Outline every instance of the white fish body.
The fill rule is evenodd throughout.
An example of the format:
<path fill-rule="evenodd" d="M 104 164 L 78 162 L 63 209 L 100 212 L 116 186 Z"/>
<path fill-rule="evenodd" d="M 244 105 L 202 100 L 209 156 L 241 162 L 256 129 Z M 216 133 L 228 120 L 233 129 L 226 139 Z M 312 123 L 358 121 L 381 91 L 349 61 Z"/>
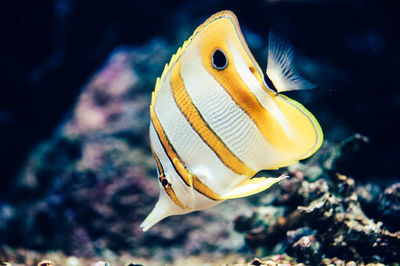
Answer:
<path fill-rule="evenodd" d="M 222 11 L 212 16 L 195 30 L 194 34 L 190 37 L 172 58 L 157 81 L 150 108 L 151 117 L 150 138 L 159 176 L 160 197 L 154 209 L 141 225 L 145 232 L 164 217 L 200 210 L 214 206 L 227 199 L 243 197 L 263 191 L 284 177 L 275 178 L 253 177 L 258 171 L 265 169 L 274 169 L 292 164 L 313 154 L 321 145 L 324 136 L 315 117 L 300 104 L 289 98 L 276 92 L 308 88 L 313 85 L 298 76 L 291 65 L 292 49 L 270 33 L 267 73 L 275 88 L 271 88 L 265 83 L 263 74 L 247 46 L 241 32 L 235 15 L 229 11 Z"/>

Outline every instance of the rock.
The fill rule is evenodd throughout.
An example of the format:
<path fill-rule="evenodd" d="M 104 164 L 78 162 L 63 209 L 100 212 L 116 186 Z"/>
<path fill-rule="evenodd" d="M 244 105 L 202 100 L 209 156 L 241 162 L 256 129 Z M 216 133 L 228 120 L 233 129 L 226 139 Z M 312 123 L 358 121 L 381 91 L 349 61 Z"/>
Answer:
<path fill-rule="evenodd" d="M 33 149 L 19 175 L 15 180 L 10 191 L 12 196 L 8 201 L 0 201 L 0 239 L 9 245 L 16 247 L 20 246 L 35 250 L 59 250 L 71 255 L 70 260 L 72 265 L 77 257 L 104 256 L 105 261 L 111 261 L 107 255 L 124 251 L 141 258 L 148 257 L 160 260 L 173 260 L 177 257 L 194 255 L 201 251 L 217 257 L 236 250 L 244 243 L 242 237 L 233 231 L 231 224 L 235 216 L 251 208 L 252 203 L 243 201 L 228 202 L 209 210 L 188 215 L 168 218 L 144 234 L 139 226 L 154 205 L 159 193 L 157 182 L 155 162 L 152 156 L 148 138 L 150 96 L 155 84 L 156 77 L 160 75 L 163 67 L 174 51 L 164 40 L 155 39 L 139 47 L 116 49 L 102 68 L 88 81 L 69 114 L 51 137 Z"/>
<path fill-rule="evenodd" d="M 376 184 L 370 183 L 366 183 L 368 184 L 358 184 L 356 187 L 356 193 L 359 200 L 361 206 L 365 214 L 369 217 L 379 220 L 381 216 L 378 210 L 379 200 L 381 196 L 382 190 L 380 186 Z"/>
<path fill-rule="evenodd" d="M 316 239 L 314 235 L 311 235 L 307 236 L 303 236 L 290 247 L 287 250 L 288 254 L 293 256 L 297 258 L 297 260 L 306 264 L 307 265 L 313 265 L 317 264 L 321 261 L 322 257 L 322 254 L 321 245 Z"/>
<path fill-rule="evenodd" d="M 341 152 L 335 154 L 335 149 L 325 147 L 323 151 L 329 154 L 318 153 L 312 162 L 319 161 L 322 166 L 319 179 L 308 178 L 301 169 L 306 166 L 300 164 L 290 167 L 289 171 L 294 177 L 284 180 L 276 190 L 272 191 L 274 200 L 270 201 L 270 210 L 281 210 L 273 219 L 261 219 L 257 217 L 265 217 L 264 206 L 236 218 L 236 227 L 240 232 L 245 234 L 247 245 L 254 250 L 262 249 L 266 255 L 272 251 L 285 252 L 299 262 L 307 264 L 329 264 L 334 260 L 343 265 L 352 261 L 367 263 L 391 263 L 399 261 L 400 239 L 398 227 L 388 226 L 397 221 L 399 187 L 397 183 L 386 188 L 383 192 L 374 184 L 359 185 L 356 180 L 338 171 L 338 167 L 332 167 L 332 162 L 343 156 Z M 357 136 L 344 145 L 343 151 L 347 152 L 356 150 L 356 146 L 366 142 L 362 137 Z M 368 215 L 374 215 L 375 220 L 371 219 Z M 369 210 L 366 215 L 364 207 Z"/>
<path fill-rule="evenodd" d="M 256 258 L 251 262 L 250 261 L 250 265 L 252 265 L 259 266 L 263 264 L 263 263 L 260 259 Z"/>
<path fill-rule="evenodd" d="M 380 217 L 385 223 L 389 227 L 394 230 L 400 230 L 400 223 L 399 225 L 400 217 L 400 183 L 396 183 L 386 188 L 380 196 L 378 202 L 378 211 L 381 217 Z"/>
<path fill-rule="evenodd" d="M 330 168 L 332 172 L 341 174 L 357 176 L 358 178 L 362 178 L 362 173 L 366 159 L 369 141 L 368 137 L 364 136 L 360 134 L 354 134 L 353 136 L 349 137 L 340 143 L 337 152 L 336 156 L 331 163 Z"/>
<path fill-rule="evenodd" d="M 103 261 L 99 261 L 95 263 L 91 266 L 110 266 L 112 265 L 108 262 Z"/>
<path fill-rule="evenodd" d="M 49 260 L 44 260 L 40 262 L 36 265 L 39 266 L 55 266 L 54 262 L 53 262 Z"/>
<path fill-rule="evenodd" d="M 314 235 L 316 232 L 316 230 L 314 230 L 308 227 L 304 227 L 302 228 L 298 228 L 294 230 L 291 230 L 286 233 L 287 237 L 288 244 L 290 245 L 294 245 L 301 237 L 306 236 Z"/>

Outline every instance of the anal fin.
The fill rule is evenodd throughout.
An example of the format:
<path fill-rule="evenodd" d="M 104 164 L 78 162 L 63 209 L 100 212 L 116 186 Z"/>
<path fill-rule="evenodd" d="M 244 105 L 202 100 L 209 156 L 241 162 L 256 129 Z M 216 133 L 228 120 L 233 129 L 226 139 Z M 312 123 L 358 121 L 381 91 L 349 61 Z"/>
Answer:
<path fill-rule="evenodd" d="M 283 175 L 282 176 L 275 178 L 259 177 L 255 177 L 248 180 L 239 185 L 231 191 L 228 193 L 221 196 L 221 199 L 225 200 L 230 199 L 239 198 L 249 196 L 263 191 L 267 189 L 276 183 L 288 177 Z"/>

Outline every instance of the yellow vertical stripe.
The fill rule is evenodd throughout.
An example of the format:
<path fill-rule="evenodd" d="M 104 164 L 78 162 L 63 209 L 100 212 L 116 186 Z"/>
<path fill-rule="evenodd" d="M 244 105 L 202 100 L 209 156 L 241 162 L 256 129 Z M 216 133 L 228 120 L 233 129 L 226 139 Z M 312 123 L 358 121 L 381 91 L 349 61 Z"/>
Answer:
<path fill-rule="evenodd" d="M 158 170 L 158 173 L 161 174 L 164 172 L 161 162 L 160 162 L 158 157 L 154 151 L 153 146 L 150 144 L 151 149 L 153 156 L 154 157 L 156 161 L 156 165 Z"/>
<path fill-rule="evenodd" d="M 174 191 L 171 187 L 171 186 L 167 187 L 164 187 L 164 188 L 166 191 L 168 195 L 180 208 L 185 209 L 184 205 L 181 202 Z"/>
<path fill-rule="evenodd" d="M 171 72 L 171 85 L 173 96 L 178 107 L 193 129 L 201 138 L 216 154 L 221 161 L 229 168 L 236 173 L 242 175 L 251 176 L 255 175 L 255 171 L 242 162 L 236 155 L 232 153 L 224 143 L 212 130 L 205 121 L 193 103 L 186 89 L 180 73 L 181 61 L 178 61 Z"/>
<path fill-rule="evenodd" d="M 281 151 L 286 151 L 293 147 L 293 141 L 288 136 L 276 118 L 263 107 L 247 86 L 240 78 L 237 72 L 233 76 L 232 73 L 221 71 L 215 78 L 227 92 L 233 100 L 249 117 L 254 123 L 267 141 L 277 149 Z"/>
<path fill-rule="evenodd" d="M 215 50 L 214 45 L 210 42 L 203 42 L 201 48 L 201 56 L 203 65 L 209 74 L 214 77 L 217 82 L 223 87 L 233 100 L 249 117 L 253 121 L 263 136 L 273 147 L 282 152 L 289 151 L 293 146 L 293 141 L 289 138 L 287 134 L 283 129 L 278 120 L 270 113 L 265 109 L 247 85 L 241 78 L 235 67 L 234 60 L 226 44 L 221 44 L 221 49 L 228 55 L 228 66 L 223 71 L 219 71 L 214 68 L 211 63 L 212 52 Z M 234 45 L 241 45 L 235 42 Z M 254 66 L 251 70 L 255 71 Z"/>
<path fill-rule="evenodd" d="M 202 61 L 204 67 L 226 91 L 234 101 L 248 116 L 253 122 L 266 141 L 275 149 L 279 161 L 269 167 L 273 168 L 284 166 L 306 157 L 310 155 L 317 150 L 320 145 L 322 135 L 318 123 L 308 111 L 300 104 L 287 98 L 274 95 L 270 90 L 265 87 L 259 67 L 257 63 L 254 59 L 241 33 L 237 20 L 233 17 L 227 15 L 227 19 L 221 19 L 218 24 L 206 28 L 207 32 L 207 36 L 199 36 L 198 47 Z M 247 75 L 247 70 L 249 75 L 253 76 L 259 83 L 263 90 L 263 97 L 269 97 L 271 102 L 271 110 L 264 108 L 265 102 L 260 102 L 259 97 L 253 94 L 253 89 L 259 90 L 260 88 L 249 88 L 248 84 L 255 83 L 241 78 Z M 223 50 L 227 57 L 228 61 L 228 66 L 223 70 L 216 70 L 213 66 L 211 61 L 212 55 L 216 48 Z M 282 112 L 285 117 L 286 123 L 279 118 L 274 110 Z M 229 49 L 229 46 L 233 46 L 238 52 Z M 239 61 L 244 59 L 244 63 Z M 244 71 L 240 73 L 237 71 Z"/>
<path fill-rule="evenodd" d="M 168 186 L 164 186 L 164 188 L 169 197 L 180 207 L 183 209 L 185 209 L 184 205 L 183 205 L 179 199 L 171 186 L 170 185 Z M 161 163 L 152 146 L 153 145 L 150 145 L 154 157 L 156 161 L 156 163 L 160 177 L 161 179 L 161 176 L 164 176 L 164 171 Z"/>
<path fill-rule="evenodd" d="M 220 196 L 199 180 L 195 175 L 191 174 L 188 170 L 183 164 L 177 153 L 171 145 L 167 137 L 155 112 L 154 107 L 155 99 L 157 95 L 157 86 L 154 94 L 153 92 L 152 103 L 150 107 L 150 114 L 153 125 L 161 144 L 165 150 L 166 154 L 170 160 L 178 174 L 182 179 L 187 186 L 193 186 L 195 190 L 209 198 L 213 200 L 221 200 Z"/>

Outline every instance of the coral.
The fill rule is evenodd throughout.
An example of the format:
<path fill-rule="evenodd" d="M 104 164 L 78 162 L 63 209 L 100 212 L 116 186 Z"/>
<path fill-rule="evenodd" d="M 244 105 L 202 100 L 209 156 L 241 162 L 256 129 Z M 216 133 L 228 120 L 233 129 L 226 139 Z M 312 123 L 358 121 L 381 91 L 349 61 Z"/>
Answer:
<path fill-rule="evenodd" d="M 41 266 L 55 266 L 54 262 L 53 262 L 49 260 L 44 260 L 40 262 L 36 265 Z"/>
<path fill-rule="evenodd" d="M 79 261 L 77 257 L 92 258 L 83 261 L 92 265 L 104 265 L 115 262 L 136 265 L 150 261 L 136 258 L 152 258 L 151 263 L 180 261 L 184 256 L 189 259 L 183 263 L 199 264 L 224 258 L 224 262 L 247 262 L 241 258 L 224 257 L 239 251 L 261 257 L 273 254 L 279 254 L 248 262 L 253 265 L 281 263 L 328 264 L 391 262 L 399 261 L 400 240 L 399 233 L 399 183 L 390 184 L 383 188 L 378 184 L 359 179 L 359 166 L 348 162 L 355 158 L 361 158 L 369 142 L 367 138 L 358 134 L 337 145 L 326 142 L 316 156 L 285 169 L 290 177 L 267 191 L 246 199 L 228 201 L 214 208 L 184 216 L 168 218 L 144 234 L 138 226 L 150 210 L 158 194 L 155 166 L 148 143 L 148 116 L 149 94 L 155 77 L 161 70 L 150 67 L 166 61 L 171 51 L 165 43 L 155 40 L 142 47 L 116 50 L 104 67 L 86 85 L 70 114 L 53 135 L 33 150 L 12 187 L 12 197 L 7 201 L 0 201 L 0 242 L 8 244 L 0 250 L 1 260 L 30 265 L 46 262 L 47 256 L 30 250 L 58 250 L 66 254 L 50 260 L 62 265 Z M 128 251 L 133 258 L 117 258 Z M 29 249 L 15 250 L 9 246 Z M 160 57 L 151 57 L 156 52 Z M 272 172 L 276 176 L 282 172 Z"/>
<path fill-rule="evenodd" d="M 400 230 L 400 222 L 399 224 L 400 218 L 400 183 L 396 183 L 387 187 L 380 196 L 378 200 L 378 211 L 380 215 L 382 220 L 386 222 L 393 230 Z"/>
<path fill-rule="evenodd" d="M 216 208 L 186 216 L 168 218 L 148 232 L 143 233 L 139 226 L 151 209 L 158 196 L 159 190 L 157 183 L 155 162 L 152 156 L 148 138 L 150 92 L 154 86 L 154 78 L 163 70 L 153 66 L 162 67 L 172 52 L 167 44 L 161 40 L 153 40 L 143 46 L 129 49 L 117 49 L 103 67 L 85 86 L 70 114 L 50 138 L 39 145 L 31 153 L 12 186 L 12 197 L 7 201 L 0 201 L 0 244 L 42 251 L 47 250 L 61 250 L 70 256 L 85 257 L 100 256 L 108 261 L 107 253 L 116 254 L 128 251 L 132 255 L 170 261 L 179 257 L 200 254 L 211 254 L 209 259 L 220 257 L 239 248 L 243 242 L 242 237 L 231 229 L 233 220 L 236 215 L 248 209 L 250 204 L 239 200 Z M 23 260 L 21 255 L 14 263 Z"/>
<path fill-rule="evenodd" d="M 328 258 L 336 258 L 343 261 L 353 261 L 367 263 L 382 262 L 387 263 L 398 262 L 400 258 L 400 232 L 387 230 L 397 221 L 398 226 L 398 217 L 399 187 L 398 183 L 391 185 L 383 191 L 373 185 L 363 185 L 357 186 L 357 182 L 352 178 L 338 172 L 342 167 L 338 168 L 334 165 L 343 160 L 340 156 L 348 156 L 347 148 L 365 139 L 357 135 L 338 147 L 326 143 L 324 148 L 309 162 L 290 167 L 290 173 L 293 177 L 283 181 L 279 187 L 272 192 L 274 200 L 270 202 L 273 206 L 259 208 L 250 213 L 237 217 L 235 221 L 235 229 L 245 234 L 246 242 L 249 247 L 254 250 L 263 250 L 260 254 L 268 254 L 276 252 L 284 252 L 293 257 L 295 261 L 313 265 L 327 262 Z M 302 169 L 314 161 L 320 161 L 322 168 L 317 170 L 320 179 L 309 178 Z M 373 203 L 376 211 L 369 212 L 379 217 L 378 221 L 369 218 L 363 210 L 362 205 Z"/>

